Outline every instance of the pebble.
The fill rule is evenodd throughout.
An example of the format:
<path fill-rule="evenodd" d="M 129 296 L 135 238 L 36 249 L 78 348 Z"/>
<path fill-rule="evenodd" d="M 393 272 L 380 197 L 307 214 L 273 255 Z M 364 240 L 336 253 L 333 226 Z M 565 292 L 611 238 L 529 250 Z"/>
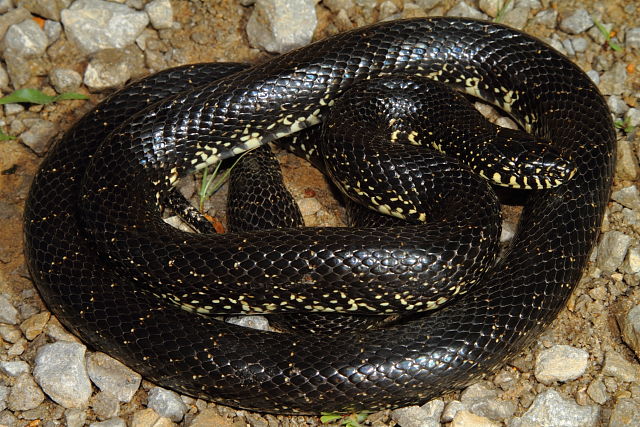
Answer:
<path fill-rule="evenodd" d="M 504 12 L 510 11 L 514 9 L 515 2 L 509 2 L 506 6 L 504 0 L 480 0 L 478 3 L 478 8 L 489 16 L 495 18 L 500 10 Z"/>
<path fill-rule="evenodd" d="M 230 419 L 220 415 L 215 409 L 211 408 L 205 408 L 199 412 L 199 413 L 191 422 L 190 427 L 208 427 L 212 426 L 221 427 L 237 427 Z"/>
<path fill-rule="evenodd" d="M 145 5 L 145 10 L 149 17 L 152 26 L 157 30 L 171 28 L 173 24 L 173 11 L 170 0 L 155 0 Z"/>
<path fill-rule="evenodd" d="M 629 273 L 634 274 L 640 273 L 640 247 L 636 247 L 630 248 L 625 262 L 625 268 Z"/>
<path fill-rule="evenodd" d="M 421 406 L 412 406 L 396 409 L 391 412 L 391 418 L 401 427 L 440 427 L 440 418 L 444 408 L 444 401 L 440 399 L 435 399 Z"/>
<path fill-rule="evenodd" d="M 589 397 L 595 402 L 602 405 L 606 402 L 609 398 L 606 388 L 602 379 L 599 378 L 592 381 L 587 388 L 586 392 Z"/>
<path fill-rule="evenodd" d="M 628 75 L 625 64 L 622 62 L 617 62 L 601 75 L 599 87 L 604 94 L 613 95 L 621 95 L 625 90 L 626 86 L 626 82 Z"/>
<path fill-rule="evenodd" d="M 535 16 L 535 21 L 549 28 L 555 28 L 557 21 L 558 16 L 558 12 L 554 9 L 545 9 L 538 12 Z"/>
<path fill-rule="evenodd" d="M 246 25 L 246 30 L 249 41 L 252 46 L 271 52 L 283 53 L 298 47 L 308 44 L 311 40 L 317 24 L 317 18 L 315 8 L 315 2 L 310 0 L 257 0 L 252 13 Z"/>
<path fill-rule="evenodd" d="M 555 345 L 550 348 L 544 350 L 539 353 L 536 359 L 535 366 L 535 376 L 538 381 L 547 384 L 557 381 L 564 382 L 573 380 L 582 376 L 585 372 L 588 366 L 588 360 L 589 354 L 585 350 L 565 345 Z"/>
<path fill-rule="evenodd" d="M 82 82 L 82 76 L 75 70 L 64 68 L 54 68 L 49 73 L 49 77 L 50 81 L 57 93 L 73 92 L 79 88 Z"/>
<path fill-rule="evenodd" d="M 152 408 L 146 408 L 148 409 L 141 410 L 134 413 L 131 422 L 130 427 L 169 427 L 177 425 L 167 418 L 159 416 Z"/>
<path fill-rule="evenodd" d="M 66 410 L 64 414 L 66 425 L 66 427 L 82 427 L 86 424 L 87 414 L 84 409 L 75 408 L 71 408 Z"/>
<path fill-rule="evenodd" d="M 301 199 L 298 203 L 301 213 L 303 217 L 314 215 L 323 209 L 323 208 L 319 201 L 314 197 L 305 198 Z"/>
<path fill-rule="evenodd" d="M 29 373 L 30 367 L 27 362 L 20 360 L 16 361 L 0 361 L 0 372 L 12 377 L 17 377 L 25 373 Z"/>
<path fill-rule="evenodd" d="M 503 420 L 509 418 L 514 414 L 517 407 L 517 403 L 513 401 L 498 399 L 498 392 L 490 382 L 479 382 L 468 387 L 461 393 L 460 400 L 461 406 L 458 411 L 462 409 L 469 411 L 474 414 L 493 420 Z"/>
<path fill-rule="evenodd" d="M 90 424 L 89 423 L 89 427 L 127 427 L 127 425 L 125 421 L 121 418 L 117 417 L 103 421 L 99 422 L 94 422 Z"/>
<path fill-rule="evenodd" d="M 20 0 L 19 2 L 20 6 L 24 7 L 28 10 L 35 15 L 43 17 L 47 19 L 54 20 L 60 20 L 60 10 L 64 5 L 69 3 L 69 0 L 64 1 L 54 0 Z"/>
<path fill-rule="evenodd" d="M 626 207 L 627 207 L 633 210 L 640 211 L 640 192 L 635 184 L 630 186 L 625 187 L 612 193 L 612 199 Z"/>
<path fill-rule="evenodd" d="M 144 12 L 135 10 L 125 5 L 102 0 L 77 0 L 72 5 L 61 12 L 61 20 L 68 38 L 78 45 L 85 53 L 90 54 L 103 49 L 116 48 L 122 48 L 133 43 L 149 22 L 149 16 Z"/>
<path fill-rule="evenodd" d="M 45 397 L 43 392 L 38 386 L 31 375 L 26 373 L 19 376 L 12 387 L 7 400 L 7 406 L 10 410 L 17 411 L 23 411 L 33 409 L 39 406 L 44 401 Z"/>
<path fill-rule="evenodd" d="M 50 317 L 50 312 L 41 312 L 30 317 L 24 321 L 20 324 L 20 328 L 27 339 L 31 341 L 41 333 L 46 325 Z"/>
<path fill-rule="evenodd" d="M 466 2 L 462 1 L 458 3 L 448 11 L 447 10 L 446 16 L 453 16 L 468 17 L 480 19 L 488 19 L 488 16 L 479 10 L 474 8 L 475 7 L 469 6 Z"/>
<path fill-rule="evenodd" d="M 124 403 L 130 402 L 133 396 L 140 386 L 141 380 L 141 376 L 130 369 L 118 361 L 103 353 L 98 352 L 90 354 L 87 358 L 87 368 L 89 376 L 94 384 L 103 391 L 109 392 L 118 398 L 119 401 Z"/>
<path fill-rule="evenodd" d="M 640 405 L 635 400 L 628 398 L 618 398 L 611 413 L 608 425 L 612 427 L 632 426 L 636 426 L 640 425 Z"/>
<path fill-rule="evenodd" d="M 566 399 L 552 388 L 537 395 L 533 403 L 527 411 L 520 417 L 514 417 L 508 427 L 548 426 L 555 426 L 588 427 L 595 426 L 599 418 L 600 408 L 596 405 L 589 405 L 581 406 L 571 399 Z"/>
<path fill-rule="evenodd" d="M 14 325 L 18 323 L 18 312 L 14 306 L 13 306 L 5 294 L 0 294 L 0 322 L 9 324 Z"/>
<path fill-rule="evenodd" d="M 91 396 L 92 390 L 85 364 L 85 355 L 86 347 L 78 343 L 60 341 L 42 346 L 38 351 L 35 360 L 35 365 L 33 374 L 36 380 L 46 394 L 53 400 L 66 408 L 80 408 L 86 406 Z"/>
<path fill-rule="evenodd" d="M 90 405 L 93 411 L 100 420 L 106 420 L 118 416 L 120 409 L 120 403 L 114 395 L 108 392 L 100 391 L 92 396 L 90 401 Z"/>
<path fill-rule="evenodd" d="M 5 90 L 9 87 L 9 76 L 5 67 L 1 64 L 0 65 L 0 89 Z"/>
<path fill-rule="evenodd" d="M 11 9 L 13 8 L 13 0 L 0 0 L 0 14 L 3 14 L 7 12 Z"/>
<path fill-rule="evenodd" d="M 26 9 L 22 7 L 18 7 L 0 15 L 0 40 L 5 37 L 7 31 L 12 25 L 20 23 L 31 18 L 30 12 Z"/>
<path fill-rule="evenodd" d="M 640 49 L 640 27 L 633 27 L 635 28 L 630 28 L 626 30 L 625 35 L 625 46 L 631 48 Z"/>
<path fill-rule="evenodd" d="M 579 34 L 587 30 L 593 26 L 593 21 L 588 11 L 584 8 L 580 8 L 567 15 L 566 17 L 562 18 L 559 25 L 560 29 L 568 33 L 573 34 Z"/>
<path fill-rule="evenodd" d="M 635 127 L 640 126 L 640 110 L 636 108 L 629 108 L 624 117 L 625 123 L 633 127 Z"/>
<path fill-rule="evenodd" d="M 50 45 L 51 44 L 59 39 L 62 32 L 62 25 L 58 21 L 46 20 L 43 29 Z"/>
<path fill-rule="evenodd" d="M 619 353 L 612 351 L 608 351 L 605 356 L 602 371 L 603 375 L 616 378 L 621 381 L 628 382 L 636 382 L 640 381 L 640 364 L 630 362 L 623 358 Z"/>
<path fill-rule="evenodd" d="M 7 401 L 11 388 L 7 386 L 1 385 L 0 386 L 0 411 L 4 411 L 5 408 L 6 410 L 7 405 Z"/>
<path fill-rule="evenodd" d="M 178 394 L 172 391 L 159 387 L 153 387 L 148 394 L 148 407 L 154 409 L 160 416 L 168 418 L 173 421 L 177 422 L 181 421 L 188 410 L 187 405 L 182 400 Z"/>
<path fill-rule="evenodd" d="M 503 424 L 493 421 L 485 417 L 478 415 L 466 410 L 462 410 L 457 412 L 455 416 L 450 425 L 452 427 L 499 427 Z"/>
<path fill-rule="evenodd" d="M 639 164 L 631 142 L 626 139 L 619 139 L 618 143 L 616 173 L 617 177 L 621 179 L 631 180 L 635 180 L 638 175 Z"/>
<path fill-rule="evenodd" d="M 613 95 L 608 97 L 607 102 L 608 107 L 615 116 L 620 117 L 626 112 L 629 108 L 628 104 L 618 95 Z"/>
<path fill-rule="evenodd" d="M 83 83 L 93 91 L 100 91 L 124 85 L 133 75 L 137 74 L 137 70 L 142 69 L 144 62 L 144 54 L 136 47 L 132 46 L 127 49 L 108 49 L 102 50 L 95 55 L 88 64 L 84 74 Z"/>
<path fill-rule="evenodd" d="M 47 120 L 36 118 L 27 118 L 22 121 L 28 129 L 20 135 L 20 139 L 35 152 L 39 154 L 44 154 L 46 151 L 53 137 L 57 132 L 57 125 Z"/>
<path fill-rule="evenodd" d="M 26 58 L 38 57 L 44 53 L 48 45 L 48 39 L 44 32 L 35 21 L 29 19 L 10 26 L 4 37 L 4 57 L 15 55 Z"/>
<path fill-rule="evenodd" d="M 631 241 L 631 237 L 619 231 L 614 230 L 604 233 L 598 246 L 598 252 L 596 264 L 602 271 L 610 273 L 614 272 L 622 263 L 624 259 Z"/>

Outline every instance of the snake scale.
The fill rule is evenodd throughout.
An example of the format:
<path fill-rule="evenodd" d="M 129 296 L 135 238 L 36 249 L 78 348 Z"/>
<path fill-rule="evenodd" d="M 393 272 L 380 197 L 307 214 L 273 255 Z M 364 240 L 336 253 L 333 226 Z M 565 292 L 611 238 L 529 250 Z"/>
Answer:
<path fill-rule="evenodd" d="M 339 34 L 249 68 L 238 65 L 235 74 L 214 64 L 191 65 L 158 73 L 116 94 L 83 118 L 51 148 L 32 184 L 25 211 L 25 240 L 28 265 L 34 281 L 49 308 L 65 325 L 95 349 L 111 354 L 151 381 L 187 394 L 257 411 L 291 413 L 388 408 L 422 402 L 464 385 L 497 367 L 532 340 L 562 309 L 578 281 L 598 234 L 611 186 L 615 155 L 615 134 L 606 104 L 596 87 L 577 66 L 539 40 L 498 24 L 458 18 L 422 18 L 385 22 Z M 188 170 L 210 164 L 319 122 L 335 98 L 356 82 L 398 72 L 408 72 L 438 80 L 501 107 L 528 131 L 548 140 L 577 166 L 575 177 L 559 187 L 532 193 L 527 199 L 515 238 L 504 256 L 486 274 L 479 284 L 439 311 L 413 316 L 389 327 L 331 337 L 251 330 L 184 310 L 192 301 L 197 312 L 194 293 L 182 300 L 177 285 L 195 278 L 179 275 L 208 268 L 200 251 L 155 238 L 163 228 L 145 208 L 156 206 L 155 184 L 166 187 Z M 312 234 L 321 231 L 297 231 L 311 237 L 300 245 L 282 230 L 267 246 L 242 234 L 218 237 L 230 240 L 220 247 L 213 262 L 223 278 L 241 273 L 251 256 L 261 256 L 261 265 L 282 263 L 281 247 L 300 251 L 300 257 L 323 253 Z M 128 194 L 123 207 L 120 189 L 140 180 L 147 182 L 144 195 Z M 107 259 L 125 250 L 131 252 L 130 267 Z M 156 284 L 141 284 L 148 272 L 161 274 Z M 328 240 L 339 242 L 349 238 L 330 230 Z M 287 265 L 298 266 L 297 256 L 289 250 Z M 231 262 L 239 251 L 254 255 Z M 173 254 L 175 247 L 187 253 Z"/>

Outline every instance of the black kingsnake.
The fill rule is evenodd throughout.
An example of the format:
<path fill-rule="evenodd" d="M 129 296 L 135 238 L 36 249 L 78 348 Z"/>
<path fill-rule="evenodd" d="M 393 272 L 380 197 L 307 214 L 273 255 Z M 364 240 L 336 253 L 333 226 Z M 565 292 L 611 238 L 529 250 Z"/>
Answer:
<path fill-rule="evenodd" d="M 32 185 L 25 211 L 26 254 L 32 277 L 50 309 L 71 330 L 95 348 L 111 354 L 152 381 L 184 393 L 240 407 L 273 412 L 309 412 L 387 408 L 422 402 L 463 385 L 495 368 L 533 339 L 559 313 L 575 286 L 597 236 L 610 189 L 615 155 L 615 136 L 606 103 L 589 78 L 570 61 L 536 39 L 497 24 L 457 18 L 432 18 L 385 22 L 338 35 L 268 61 L 217 81 L 216 65 L 196 65 L 163 72 L 116 95 L 81 120 L 50 151 Z M 515 239 L 501 261 L 489 271 L 481 283 L 453 304 L 431 315 L 416 317 L 388 328 L 330 338 L 249 330 L 185 311 L 137 287 L 145 276 L 144 265 L 155 271 L 164 259 L 169 267 L 161 280 L 167 292 L 180 297 L 174 286 L 185 278 L 174 273 L 185 267 L 191 272 L 206 265 L 197 246 L 180 258 L 172 256 L 173 246 L 153 239 L 159 223 L 141 208 L 126 217 L 135 223 L 118 224 L 126 206 L 109 206 L 109 211 L 100 210 L 121 193 L 109 186 L 133 183 L 146 165 L 155 164 L 176 175 L 193 164 L 175 158 L 178 170 L 158 159 L 174 154 L 178 143 L 197 135 L 198 145 L 190 145 L 201 163 L 212 162 L 216 156 L 227 157 L 318 121 L 332 99 L 357 80 L 407 70 L 445 82 L 502 107 L 529 131 L 549 140 L 578 167 L 573 179 L 557 188 L 538 192 L 528 198 Z M 220 248 L 223 259 L 217 265 L 236 272 L 246 258 L 232 260 L 236 249 L 261 254 L 260 242 L 238 241 Z M 112 243 L 114 251 L 134 248 L 130 264 L 136 273 L 110 263 L 95 248 Z M 132 158 L 102 169 L 98 177 L 88 166 L 127 146 Z M 167 83 L 176 81 L 176 73 L 198 88 L 177 95 Z M 114 232 L 112 242 L 94 242 L 84 229 L 100 234 Z M 101 195 L 81 195 L 85 179 Z M 133 207 L 156 203 L 131 196 Z M 283 247 L 295 247 L 285 233 L 279 235 Z M 154 100 L 168 98 L 137 114 L 131 114 Z M 262 259 L 282 262 L 271 249 Z M 127 171 L 138 160 L 144 167 Z M 151 238 L 137 232 L 147 227 Z M 154 254 L 145 261 L 145 250 Z M 157 285 L 152 292 L 164 294 Z M 108 138 L 104 133 L 119 129 Z"/>

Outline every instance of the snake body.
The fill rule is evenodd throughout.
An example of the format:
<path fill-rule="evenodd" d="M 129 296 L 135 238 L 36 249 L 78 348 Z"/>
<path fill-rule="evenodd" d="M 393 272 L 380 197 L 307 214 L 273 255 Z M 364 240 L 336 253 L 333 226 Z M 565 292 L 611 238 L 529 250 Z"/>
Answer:
<path fill-rule="evenodd" d="M 51 148 L 32 184 L 25 211 L 26 258 L 34 281 L 49 308 L 71 330 L 95 348 L 116 357 L 148 379 L 186 394 L 259 411 L 291 413 L 387 408 L 419 403 L 464 385 L 495 368 L 533 339 L 560 312 L 578 281 L 596 239 L 610 190 L 615 156 L 615 134 L 605 101 L 588 77 L 570 61 L 537 39 L 497 24 L 459 18 L 432 18 L 385 22 L 343 33 L 247 69 L 239 65 L 235 74 L 214 64 L 188 66 L 156 74 L 111 97 L 80 121 Z M 189 312 L 210 310 L 198 299 L 194 276 L 205 270 L 224 287 L 227 279 L 240 284 L 258 266 L 269 271 L 274 265 L 303 271 L 306 282 L 310 273 L 299 266 L 299 259 L 328 252 L 323 241 L 351 245 L 354 237 L 367 244 L 368 235 L 338 234 L 338 230 L 297 231 L 307 239 L 301 244 L 286 230 L 251 240 L 246 234 L 231 235 L 212 252 L 157 239 L 164 228 L 151 213 L 162 195 L 149 192 L 166 187 L 188 170 L 216 162 L 321 121 L 335 99 L 355 82 L 399 72 L 411 73 L 443 82 L 504 108 L 529 132 L 548 140 L 577 167 L 573 178 L 558 188 L 537 192 L 528 197 L 515 238 L 505 255 L 485 273 L 481 281 L 452 304 L 430 315 L 416 315 L 389 327 L 332 337 L 254 331 Z M 131 199 L 120 201 L 121 189 L 139 180 L 146 182 L 142 195 L 124 192 Z M 145 284 L 147 274 L 158 274 L 157 283 Z M 243 309 L 242 297 L 225 303 Z M 345 262 L 336 268 L 352 275 Z M 131 266 L 110 260 L 120 257 Z M 212 253 L 216 257 L 204 259 L 201 253 Z M 184 296 L 179 285 L 188 282 Z"/>

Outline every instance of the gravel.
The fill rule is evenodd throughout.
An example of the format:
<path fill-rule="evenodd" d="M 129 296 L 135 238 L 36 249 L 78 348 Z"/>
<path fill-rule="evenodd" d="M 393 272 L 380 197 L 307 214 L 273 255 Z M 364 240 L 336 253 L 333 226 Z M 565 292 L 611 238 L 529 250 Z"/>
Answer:
<path fill-rule="evenodd" d="M 321 37 L 381 19 L 438 14 L 492 18 L 498 15 L 502 1 L 415 0 L 411 1 L 339 0 L 263 0 L 236 2 L 211 2 L 71 0 L 0 0 L 0 35 L 3 60 L 0 64 L 0 89 L 5 94 L 20 87 L 36 87 L 50 94 L 74 91 L 90 94 L 92 101 L 67 101 L 44 106 L 9 104 L 0 109 L 1 129 L 19 139 L 0 143 L 0 217 L 7 223 L 0 235 L 0 275 L 4 293 L 0 294 L 0 375 L 0 425 L 23 426 L 39 418 L 44 425 L 95 426 L 155 425 L 208 426 L 242 425 L 261 426 L 318 424 L 318 418 L 274 416 L 235 410 L 177 394 L 142 381 L 141 377 L 107 355 L 87 350 L 47 312 L 28 281 L 22 253 L 21 204 L 36 167 L 54 137 L 95 102 L 120 85 L 143 74 L 179 64 L 203 61 L 257 61 L 270 52 L 283 52 Z M 601 3 L 569 1 L 550 5 L 549 1 L 519 0 L 502 12 L 501 21 L 536 35 L 569 55 L 600 87 L 615 119 L 636 129 L 618 130 L 618 162 L 612 197 L 599 244 L 568 307 L 540 338 L 496 373 L 458 393 L 422 405 L 369 415 L 373 426 L 505 425 L 512 427 L 529 425 L 580 426 L 640 424 L 640 366 L 633 354 L 639 354 L 640 273 L 640 198 L 637 187 L 640 114 L 640 79 L 636 68 L 640 63 L 640 9 L 629 2 L 618 1 L 620 7 L 603 8 Z M 288 166 L 298 178 L 317 193 L 301 200 L 309 221 L 320 224 L 337 216 L 322 183 L 303 180 L 310 174 L 293 162 Z M 612 51 L 600 30 L 593 25 L 596 17 L 624 50 Z M 248 326 L 268 327 L 260 318 L 241 320 Z M 614 314 L 620 328 L 611 327 Z"/>

